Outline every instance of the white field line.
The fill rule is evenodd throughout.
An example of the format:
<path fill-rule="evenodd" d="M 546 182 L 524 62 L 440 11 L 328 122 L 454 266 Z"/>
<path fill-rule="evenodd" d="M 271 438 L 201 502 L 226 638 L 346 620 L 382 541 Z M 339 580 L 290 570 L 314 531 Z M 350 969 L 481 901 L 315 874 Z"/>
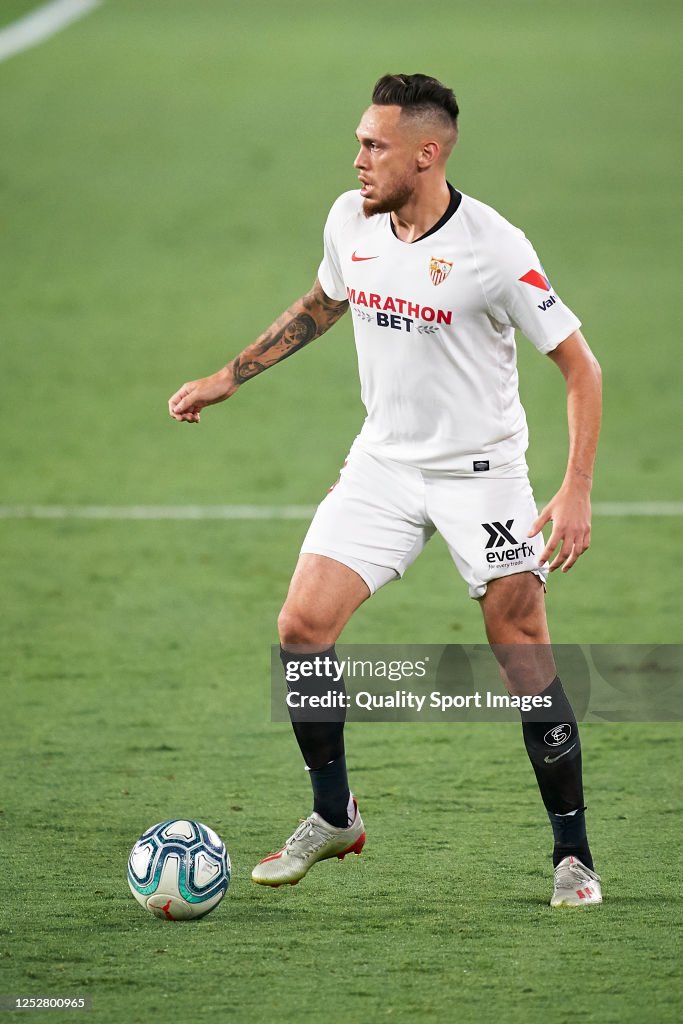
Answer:
<path fill-rule="evenodd" d="M 11 24 L 0 31 L 0 62 L 41 43 L 65 28 L 74 21 L 84 16 L 101 4 L 104 0 L 52 0 Z"/>
<path fill-rule="evenodd" d="M 162 505 L 106 506 L 21 505 L 0 505 L 0 519 L 26 519 L 59 520 L 72 519 L 95 520 L 275 520 L 309 520 L 315 512 L 315 506 L 301 505 L 188 505 L 184 506 Z M 596 502 L 593 507 L 594 515 L 600 517 L 678 517 L 683 516 L 683 502 Z"/>
<path fill-rule="evenodd" d="M 309 519 L 315 511 L 315 506 L 291 505 L 220 505 L 216 506 L 204 505 L 172 506 L 165 505 L 105 506 L 18 505 L 14 506 L 0 506 L 0 519 L 85 519 L 108 520 L 264 520 L 290 519 L 301 520 Z"/>
<path fill-rule="evenodd" d="M 659 501 L 655 502 L 597 502 L 592 505 L 593 513 L 598 516 L 610 517 L 637 516 L 656 517 L 679 516 L 683 515 L 683 502 L 672 502 Z"/>

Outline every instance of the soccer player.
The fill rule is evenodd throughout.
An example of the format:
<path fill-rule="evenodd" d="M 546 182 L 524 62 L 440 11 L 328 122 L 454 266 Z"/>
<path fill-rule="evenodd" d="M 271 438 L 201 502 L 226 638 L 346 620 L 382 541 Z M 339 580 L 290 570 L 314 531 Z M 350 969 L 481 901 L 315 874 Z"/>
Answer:
<path fill-rule="evenodd" d="M 581 332 L 579 319 L 561 302 L 527 237 L 491 208 L 455 189 L 446 179 L 446 163 L 458 137 L 458 106 L 453 92 L 433 78 L 418 74 L 381 77 L 356 132 L 360 148 L 355 163 L 361 188 L 342 195 L 332 206 L 324 231 L 324 253 L 314 285 L 262 335 L 216 374 L 184 384 L 169 400 L 169 412 L 176 421 L 198 423 L 202 408 L 229 398 L 243 384 L 324 334 L 351 308 L 366 418 L 336 485 L 320 504 L 307 534 L 278 624 L 284 667 L 314 653 L 335 659 L 334 645 L 353 612 L 380 587 L 402 576 L 436 530 L 442 534 L 458 569 L 482 609 L 486 633 L 509 693 L 550 697 L 552 710 L 522 712 L 523 738 L 553 830 L 554 906 L 596 904 L 603 898 L 586 836 L 580 743 L 576 720 L 555 670 L 545 612 L 545 583 L 549 570 L 569 571 L 589 545 L 591 483 L 601 415 L 601 371 Z M 347 779 L 342 721 L 299 721 L 292 724 L 312 782 L 314 810 L 279 851 L 258 863 L 252 880 L 264 885 L 296 884 L 318 860 L 362 851 L 366 832 Z M 562 486 L 539 514 L 535 505 L 526 467 L 527 427 L 518 392 L 514 330 L 518 328 L 555 363 L 566 380 L 569 450 Z M 547 523 L 553 523 L 547 544 L 540 532 Z M 329 690 L 329 678 L 316 681 Z"/>

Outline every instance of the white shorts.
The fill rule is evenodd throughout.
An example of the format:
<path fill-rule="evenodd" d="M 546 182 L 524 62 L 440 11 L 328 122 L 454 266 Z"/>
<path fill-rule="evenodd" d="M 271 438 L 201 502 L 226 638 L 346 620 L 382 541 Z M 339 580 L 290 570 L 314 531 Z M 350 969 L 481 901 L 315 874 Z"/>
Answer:
<path fill-rule="evenodd" d="M 442 535 L 460 574 L 469 586 L 469 595 L 477 600 L 485 594 L 488 582 L 496 578 L 532 570 L 545 584 L 549 564 L 538 565 L 544 542 L 541 532 L 529 539 L 526 534 L 538 514 L 524 465 L 520 477 L 458 476 L 422 470 L 376 456 L 354 446 L 341 472 L 339 480 L 319 505 L 300 551 L 328 556 L 354 569 L 373 592 L 404 574 L 436 530 Z"/>

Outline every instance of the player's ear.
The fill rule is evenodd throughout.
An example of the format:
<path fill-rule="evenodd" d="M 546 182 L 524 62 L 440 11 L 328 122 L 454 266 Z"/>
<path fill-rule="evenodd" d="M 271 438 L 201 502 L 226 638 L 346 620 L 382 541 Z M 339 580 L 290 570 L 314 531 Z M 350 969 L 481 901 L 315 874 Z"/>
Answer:
<path fill-rule="evenodd" d="M 418 156 L 418 169 L 425 170 L 432 166 L 437 160 L 440 153 L 440 147 L 437 141 L 430 141 L 422 144 Z"/>

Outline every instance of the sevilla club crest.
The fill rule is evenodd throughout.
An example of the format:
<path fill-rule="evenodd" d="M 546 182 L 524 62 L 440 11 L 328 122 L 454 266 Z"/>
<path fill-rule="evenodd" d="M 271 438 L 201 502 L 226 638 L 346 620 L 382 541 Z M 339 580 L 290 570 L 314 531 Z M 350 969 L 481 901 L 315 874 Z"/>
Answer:
<path fill-rule="evenodd" d="M 434 285 L 438 285 L 444 281 L 449 275 L 453 265 L 452 262 L 432 257 L 430 260 L 429 270 L 431 279 Z"/>

